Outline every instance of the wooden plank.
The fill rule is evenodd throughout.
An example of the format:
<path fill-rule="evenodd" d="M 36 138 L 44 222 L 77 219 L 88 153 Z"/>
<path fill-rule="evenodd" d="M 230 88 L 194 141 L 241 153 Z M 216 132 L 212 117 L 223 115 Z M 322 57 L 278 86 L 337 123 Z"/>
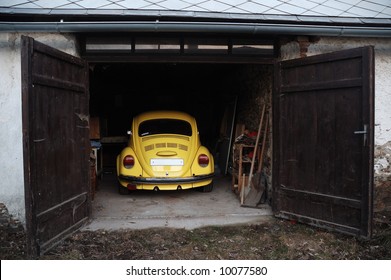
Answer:
<path fill-rule="evenodd" d="M 289 60 L 284 61 L 284 67 L 285 69 L 289 68 L 293 68 L 300 67 L 304 65 L 316 65 L 320 63 L 325 64 L 323 63 L 331 62 L 333 63 L 337 61 L 351 60 L 352 59 L 357 58 L 361 59 L 363 52 L 363 47 L 355 48 L 339 51 L 337 52 L 327 53 L 320 55 L 306 57 Z"/>
<path fill-rule="evenodd" d="M 262 171 L 264 156 L 265 149 L 267 136 L 268 136 L 268 132 L 269 118 L 269 113 L 267 113 L 266 120 L 263 137 L 262 142 L 261 150 L 259 159 L 259 163 L 257 171 L 259 173 L 263 172 Z"/>
<path fill-rule="evenodd" d="M 332 195 L 321 194 L 316 192 L 305 191 L 301 190 L 293 189 L 283 185 L 282 184 L 280 190 L 288 195 L 293 196 L 297 196 L 299 200 L 300 199 L 307 199 L 311 201 L 330 202 L 334 204 L 342 205 L 354 208 L 359 208 L 361 207 L 361 203 L 360 199 L 354 199 Z"/>
<path fill-rule="evenodd" d="M 57 235 L 46 241 L 40 245 L 40 254 L 44 254 L 59 243 L 65 238 L 66 238 L 72 234 L 85 224 L 88 222 L 88 217 L 84 217 L 84 218 L 73 224 L 68 228 L 67 228 L 61 232 Z"/>
<path fill-rule="evenodd" d="M 64 62 L 69 63 L 73 65 L 78 66 L 81 68 L 85 68 L 85 62 L 83 59 L 70 55 L 59 50 L 55 49 L 37 41 L 34 41 L 34 52 L 38 52 L 51 57 L 57 60 L 60 60 Z"/>
<path fill-rule="evenodd" d="M 273 129 L 272 140 L 272 151 L 273 155 L 272 160 L 272 203 L 272 209 L 273 213 L 279 213 L 281 206 L 279 195 L 279 188 L 277 187 L 281 185 L 281 168 L 283 168 L 283 163 L 281 159 L 281 154 L 282 144 L 286 144 L 281 141 L 281 132 L 283 132 L 280 126 L 281 118 L 283 113 L 280 108 L 284 106 L 284 98 L 281 94 L 281 71 L 282 67 L 281 62 L 276 62 L 274 66 L 274 81 L 273 85 L 272 108 L 272 125 Z"/>
<path fill-rule="evenodd" d="M 346 234 L 354 235 L 355 236 L 360 235 L 360 230 L 354 227 L 350 227 L 342 224 L 331 223 L 328 221 L 323 220 L 319 219 L 314 219 L 313 217 L 304 215 L 299 215 L 296 213 L 292 213 L 284 211 L 280 211 L 277 217 L 286 219 L 291 220 L 297 220 L 298 222 L 314 226 L 314 227 L 323 228 L 327 230 L 333 229 L 332 230 Z"/>
<path fill-rule="evenodd" d="M 362 85 L 362 79 L 360 78 L 357 78 L 353 79 L 347 79 L 330 81 L 320 82 L 309 83 L 303 84 L 303 83 L 295 85 L 285 85 L 281 86 L 281 92 L 284 93 L 296 92 L 313 91 L 320 90 L 337 89 L 344 88 L 357 87 L 361 87 Z"/>
<path fill-rule="evenodd" d="M 249 175 L 248 182 L 248 186 L 246 187 L 250 188 L 251 184 L 251 182 L 254 170 L 255 163 L 256 157 L 257 159 L 257 154 L 259 142 L 260 137 L 263 124 L 263 120 L 265 115 L 266 105 L 263 105 L 260 121 L 259 125 L 256 139 L 253 153 L 253 157 L 251 161 L 251 165 Z"/>
<path fill-rule="evenodd" d="M 36 228 L 36 216 L 33 214 L 36 212 L 34 203 L 33 202 L 33 193 L 31 187 L 31 170 L 30 141 L 31 143 L 30 134 L 30 94 L 32 87 L 31 79 L 32 75 L 31 59 L 33 51 L 33 39 L 22 35 L 21 44 L 22 44 L 21 51 L 22 55 L 21 59 L 22 67 L 22 116 L 23 138 L 24 185 L 25 195 L 26 221 L 27 256 L 36 256 L 38 252 L 35 239 Z"/>
<path fill-rule="evenodd" d="M 89 125 L 90 127 L 90 139 L 100 139 L 100 121 L 99 117 L 90 117 Z M 125 143 L 126 141 L 128 137 L 126 137 Z"/>
<path fill-rule="evenodd" d="M 83 57 L 92 63 L 117 62 L 126 62 L 133 63 L 137 62 L 148 63 L 171 63 L 175 62 L 192 63 L 222 64 L 252 64 L 273 65 L 276 60 L 275 58 L 255 56 L 243 56 L 245 57 L 237 56 L 233 57 L 229 56 L 188 55 L 177 55 L 173 56 L 167 55 L 121 55 L 119 54 L 114 56 L 110 55 L 85 54 Z"/>
<path fill-rule="evenodd" d="M 238 124 L 236 125 L 235 134 L 235 139 L 241 135 L 244 134 L 245 128 L 245 124 Z"/>
<path fill-rule="evenodd" d="M 369 129 L 367 137 L 368 141 L 367 145 L 363 147 L 364 152 L 362 158 L 363 166 L 362 183 L 363 181 L 362 192 L 363 197 L 362 216 L 361 235 L 367 234 L 365 232 L 370 232 L 369 236 L 372 236 L 373 226 L 372 222 L 373 218 L 373 210 L 374 188 L 373 184 L 374 180 L 374 156 L 373 158 L 375 144 L 374 140 L 375 100 L 375 52 L 373 47 L 371 48 L 363 48 L 362 51 L 363 61 L 362 74 L 365 78 L 363 84 L 363 92 L 367 93 L 367 95 L 363 95 L 362 105 L 363 117 L 363 122 L 369 124 Z M 372 155 L 367 158 L 366 154 Z"/>
<path fill-rule="evenodd" d="M 75 92 L 84 93 L 85 91 L 85 85 L 80 83 L 71 82 L 58 79 L 51 77 L 35 74 L 32 80 L 33 84 L 37 84 L 45 86 L 57 88 L 66 90 L 70 90 Z"/>

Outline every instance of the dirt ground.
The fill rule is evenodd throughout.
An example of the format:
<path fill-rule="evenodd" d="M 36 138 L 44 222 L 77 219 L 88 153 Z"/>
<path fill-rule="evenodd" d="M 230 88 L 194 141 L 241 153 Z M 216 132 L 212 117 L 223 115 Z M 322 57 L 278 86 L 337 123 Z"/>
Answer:
<path fill-rule="evenodd" d="M 262 224 L 245 226 L 234 226 L 208 227 L 191 230 L 163 228 L 140 230 L 104 231 L 84 231 L 76 233 L 38 259 L 86 259 L 90 260 L 97 259 L 187 259 L 191 260 L 204 259 L 222 259 L 226 260 L 259 259 L 271 260 L 278 259 L 295 259 L 299 260 L 314 259 L 338 260 L 345 259 L 391 259 L 391 213 L 384 213 L 375 215 L 374 237 L 368 241 L 349 236 L 318 229 L 290 221 L 273 219 Z M 25 231 L 9 232 L 2 230 L 0 234 L 0 259 L 26 259 L 25 240 Z"/>

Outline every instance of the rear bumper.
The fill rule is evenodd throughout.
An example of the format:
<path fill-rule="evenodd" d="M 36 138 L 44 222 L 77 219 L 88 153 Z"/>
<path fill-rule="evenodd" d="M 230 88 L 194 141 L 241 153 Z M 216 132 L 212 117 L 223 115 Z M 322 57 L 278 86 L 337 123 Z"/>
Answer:
<path fill-rule="evenodd" d="M 182 184 L 195 183 L 213 179 L 214 175 L 214 173 L 209 174 L 197 176 L 178 178 L 171 178 L 157 177 L 159 178 L 153 177 L 149 178 L 145 177 L 139 177 L 129 176 L 119 175 L 118 178 L 119 180 L 124 181 L 128 183 L 135 184 L 163 184 L 161 185 L 168 184 Z"/>

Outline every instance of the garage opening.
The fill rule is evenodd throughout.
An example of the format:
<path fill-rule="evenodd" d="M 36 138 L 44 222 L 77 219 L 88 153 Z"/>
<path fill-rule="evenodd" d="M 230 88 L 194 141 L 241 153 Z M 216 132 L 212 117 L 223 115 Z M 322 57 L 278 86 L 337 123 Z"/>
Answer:
<path fill-rule="evenodd" d="M 91 142 L 97 157 L 95 169 L 97 180 L 96 204 L 99 209 L 94 211 L 93 216 L 109 215 L 105 208 L 124 199 L 117 192 L 115 173 L 116 157 L 127 144 L 128 138 L 127 132 L 130 128 L 133 117 L 145 111 L 162 110 L 172 110 L 183 111 L 192 115 L 196 118 L 200 133 L 201 143 L 211 151 L 215 159 L 215 187 L 212 193 L 206 195 L 193 192 L 189 196 L 185 191 L 154 194 L 150 192 L 133 192 L 130 197 L 126 197 L 129 206 L 130 200 L 139 213 L 143 213 L 147 210 L 156 212 L 152 216 L 159 216 L 163 210 L 156 205 L 165 203 L 169 205 L 176 201 L 179 208 L 176 213 L 172 212 L 172 216 L 189 217 L 201 207 L 218 215 L 252 214 L 258 219 L 264 217 L 259 210 L 249 209 L 240 209 L 239 194 L 235 193 L 235 185 L 232 179 L 232 146 L 238 126 L 251 132 L 257 132 L 259 125 L 262 105 L 266 104 L 271 108 L 272 74 L 272 65 L 242 64 L 191 63 L 98 63 L 90 64 L 90 94 Z M 267 203 L 261 207 L 264 213 L 270 214 Z M 199 213 L 207 221 L 209 213 Z M 247 174 L 250 170 L 250 163 L 244 167 Z M 191 205 L 194 198 L 200 205 Z M 266 162 L 270 162 L 270 151 Z M 157 207 L 151 210 L 151 203 Z M 122 212 L 128 212 L 125 205 Z M 215 207 L 211 209 L 211 202 Z"/>

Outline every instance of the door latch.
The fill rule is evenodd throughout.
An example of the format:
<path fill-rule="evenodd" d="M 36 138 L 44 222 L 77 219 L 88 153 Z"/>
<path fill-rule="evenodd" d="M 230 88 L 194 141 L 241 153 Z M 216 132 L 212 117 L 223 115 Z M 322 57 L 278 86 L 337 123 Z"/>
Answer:
<path fill-rule="evenodd" d="M 366 146 L 367 146 L 368 132 L 368 126 L 369 125 L 365 124 L 363 130 L 359 131 L 354 131 L 354 134 L 362 134 L 363 136 L 363 145 Z"/>

